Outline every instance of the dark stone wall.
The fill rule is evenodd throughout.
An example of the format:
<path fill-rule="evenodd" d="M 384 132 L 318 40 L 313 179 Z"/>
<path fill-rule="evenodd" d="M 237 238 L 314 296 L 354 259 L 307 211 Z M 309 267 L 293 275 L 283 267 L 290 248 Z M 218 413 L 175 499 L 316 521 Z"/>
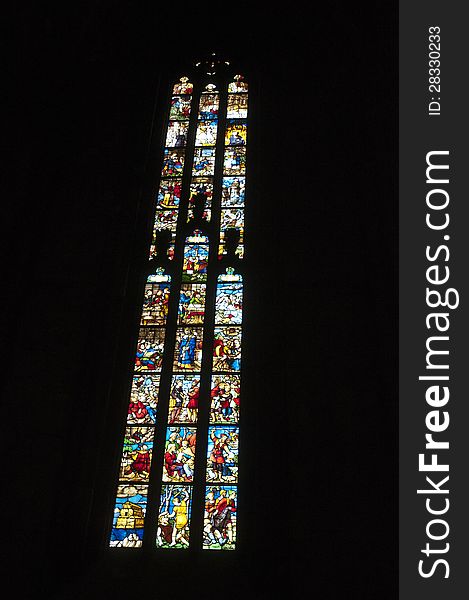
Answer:
<path fill-rule="evenodd" d="M 97 2 L 56 7 L 22 5 L 15 15 L 10 67 L 5 74 L 10 95 L 7 110 L 12 189 L 6 194 L 1 249 L 4 258 L 2 328 L 3 457 L 4 505 L 9 505 L 4 544 L 19 597 L 61 599 L 130 596 L 135 588 L 158 599 L 181 584 L 196 599 L 207 593 L 230 597 L 262 597 L 269 584 L 287 582 L 292 593 L 309 588 L 321 598 L 396 598 L 397 583 L 397 8 L 391 1 L 373 9 L 334 2 L 306 17 L 298 6 L 294 14 L 240 13 L 230 21 L 219 12 L 201 17 L 203 7 L 161 9 L 155 3 Z M 172 69 L 183 72 L 191 59 L 214 47 L 242 66 L 252 81 L 252 193 L 247 218 L 248 253 L 245 384 L 245 505 L 250 508 L 240 519 L 246 550 L 235 556 L 153 557 L 107 555 L 103 538 L 114 484 L 112 477 L 121 428 L 138 289 L 149 236 L 148 218 L 157 166 L 165 94 Z"/>

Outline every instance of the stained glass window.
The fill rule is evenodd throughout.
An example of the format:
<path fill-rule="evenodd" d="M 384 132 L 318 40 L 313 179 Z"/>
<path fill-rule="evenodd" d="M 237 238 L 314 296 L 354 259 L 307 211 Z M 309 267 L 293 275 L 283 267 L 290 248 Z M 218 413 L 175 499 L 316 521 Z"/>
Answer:
<path fill-rule="evenodd" d="M 173 85 L 161 151 L 161 161 L 155 170 L 156 185 L 152 236 L 150 244 L 149 274 L 143 287 L 140 319 L 135 342 L 135 362 L 129 385 L 128 408 L 119 457 L 119 467 L 109 545 L 113 547 L 138 548 L 146 545 L 159 551 L 234 550 L 237 546 L 238 506 L 238 478 L 243 468 L 238 462 L 242 434 L 240 428 L 242 380 L 243 304 L 243 270 L 248 130 L 248 86 L 243 76 L 230 74 L 228 63 L 211 61 L 207 70 L 183 77 Z"/>

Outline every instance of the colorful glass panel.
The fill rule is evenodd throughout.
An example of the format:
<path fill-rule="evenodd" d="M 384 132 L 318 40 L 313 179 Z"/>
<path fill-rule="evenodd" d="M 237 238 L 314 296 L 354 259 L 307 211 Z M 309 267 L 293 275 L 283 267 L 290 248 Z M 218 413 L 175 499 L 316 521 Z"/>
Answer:
<path fill-rule="evenodd" d="M 237 94 L 229 94 L 228 97 L 227 114 L 227 118 L 247 118 L 248 94 L 240 93 Z"/>
<path fill-rule="evenodd" d="M 202 324 L 204 318 L 205 302 L 206 284 L 182 284 L 180 293 L 180 297 L 178 313 L 178 324 Z"/>
<path fill-rule="evenodd" d="M 169 116 L 170 120 L 185 120 L 189 119 L 191 107 L 191 96 L 181 96 L 173 96 L 171 100 L 170 114 Z"/>
<path fill-rule="evenodd" d="M 194 467 L 196 440 L 196 430 L 194 427 L 176 426 L 167 427 L 166 435 L 163 474 L 163 482 L 193 482 Z"/>
<path fill-rule="evenodd" d="M 213 177 L 196 177 L 192 179 L 190 186 L 190 200 L 192 200 L 199 194 L 204 194 L 206 198 L 206 205 L 207 207 L 211 206 L 211 202 L 213 193 Z"/>
<path fill-rule="evenodd" d="M 231 120 L 227 121 L 225 136 L 225 145 L 234 146 L 242 146 L 246 145 L 247 133 L 247 125 L 245 121 Z"/>
<path fill-rule="evenodd" d="M 217 120 L 200 121 L 197 126 L 196 135 L 195 146 L 213 146 L 216 144 L 217 132 Z"/>
<path fill-rule="evenodd" d="M 181 177 L 183 172 L 184 164 L 185 153 L 184 149 L 179 148 L 177 149 L 173 149 L 165 148 L 164 153 L 163 165 L 162 172 L 162 177 Z"/>
<path fill-rule="evenodd" d="M 157 210 L 155 215 L 154 230 L 168 229 L 173 232 L 177 231 L 176 230 L 178 215 L 178 210 Z"/>
<path fill-rule="evenodd" d="M 154 424 L 156 420 L 156 416 L 160 379 L 160 375 L 142 375 L 138 376 L 134 376 L 132 382 L 132 386 L 128 411 L 127 424 Z"/>
<path fill-rule="evenodd" d="M 167 316 L 170 288 L 168 282 L 164 282 L 160 283 L 147 283 L 145 287 L 144 298 L 141 319 L 141 325 L 165 325 Z"/>
<path fill-rule="evenodd" d="M 213 361 L 213 371 L 239 372 L 241 365 L 241 328 L 233 326 L 231 327 L 215 327 L 214 334 Z"/>
<path fill-rule="evenodd" d="M 236 176 L 245 174 L 246 148 L 236 146 L 232 147 L 230 146 L 225 149 L 224 164 L 224 175 L 232 175 Z"/>
<path fill-rule="evenodd" d="M 149 327 L 147 328 L 140 328 L 137 347 L 135 367 L 135 371 L 161 371 L 164 347 L 165 331 L 163 328 Z"/>
<path fill-rule="evenodd" d="M 207 486 L 205 490 L 203 544 L 203 548 L 213 550 L 234 550 L 236 541 L 237 501 L 237 486 Z"/>
<path fill-rule="evenodd" d="M 231 207 L 229 208 L 222 209 L 221 214 L 221 231 L 228 229 L 226 228 L 231 228 L 242 229 L 244 226 L 244 210 L 239 208 Z"/>
<path fill-rule="evenodd" d="M 247 92 L 248 90 L 248 86 L 247 82 L 244 81 L 244 77 L 241 75 L 237 75 L 234 77 L 234 81 L 229 83 L 228 88 L 229 93 L 240 93 Z"/>
<path fill-rule="evenodd" d="M 125 484 L 118 486 L 114 510 L 113 523 L 110 542 L 110 547 L 141 547 L 143 538 L 144 526 L 144 518 L 146 513 L 148 485 L 133 485 Z"/>
<path fill-rule="evenodd" d="M 216 296 L 215 317 L 215 322 L 218 324 L 228 324 L 239 325 L 242 321 L 243 284 L 236 282 L 225 282 L 223 283 L 218 283 Z"/>
<path fill-rule="evenodd" d="M 167 134 L 165 144 L 165 146 L 171 148 L 171 147 L 180 148 L 186 146 L 189 123 L 188 121 L 177 121 L 170 121 L 168 125 Z"/>
<path fill-rule="evenodd" d="M 156 546 L 160 548 L 187 548 L 189 545 L 190 521 L 191 515 L 192 491 L 192 487 L 187 485 L 163 485 L 160 498 L 160 504 L 158 518 L 156 541 Z"/>
<path fill-rule="evenodd" d="M 176 336 L 176 341 L 174 357 L 174 363 L 173 367 L 175 371 L 200 371 L 201 366 L 202 354 L 203 327 L 184 327 L 177 329 Z"/>
<path fill-rule="evenodd" d="M 210 423 L 238 423 L 239 417 L 240 395 L 240 375 L 234 375 L 218 374 L 212 376 L 211 385 L 211 392 Z"/>
<path fill-rule="evenodd" d="M 244 207 L 245 189 L 245 177 L 224 177 L 222 183 L 222 202 L 221 200 L 222 207 Z"/>
<path fill-rule="evenodd" d="M 131 426 L 126 428 L 121 459 L 120 474 L 120 480 L 132 481 L 133 480 L 148 482 L 150 470 L 153 445 L 154 431 L 154 427 L 137 427 Z"/>
<path fill-rule="evenodd" d="M 217 426 L 209 426 L 207 453 L 207 467 L 206 478 L 208 482 L 237 483 L 238 467 L 238 448 L 239 428 L 236 426 Z"/>
<path fill-rule="evenodd" d="M 160 185 L 157 198 L 158 207 L 164 209 L 178 208 L 180 203 L 182 186 L 182 179 L 162 179 Z"/>
<path fill-rule="evenodd" d="M 173 86 L 173 94 L 176 95 L 180 95 L 191 94 L 193 90 L 193 84 L 189 82 L 188 78 L 184 76 L 180 78 L 180 81 Z"/>
<path fill-rule="evenodd" d="M 199 112 L 198 116 L 199 120 L 216 120 L 218 117 L 219 101 L 219 97 L 218 93 L 202 93 L 200 99 L 199 108 Z"/>
<path fill-rule="evenodd" d="M 200 383 L 200 375 L 182 374 L 184 375 L 173 375 L 171 384 L 171 388 L 169 404 L 168 424 L 181 423 L 195 423 L 197 419 L 197 414 L 199 397 Z"/>
<path fill-rule="evenodd" d="M 192 176 L 207 176 L 214 175 L 215 157 L 215 148 L 196 148 L 194 154 L 194 158 Z"/>
<path fill-rule="evenodd" d="M 184 249 L 183 270 L 182 278 L 183 282 L 202 282 L 206 280 L 208 263 L 209 251 L 208 238 L 204 236 L 196 231 L 193 235 L 187 237 Z"/>

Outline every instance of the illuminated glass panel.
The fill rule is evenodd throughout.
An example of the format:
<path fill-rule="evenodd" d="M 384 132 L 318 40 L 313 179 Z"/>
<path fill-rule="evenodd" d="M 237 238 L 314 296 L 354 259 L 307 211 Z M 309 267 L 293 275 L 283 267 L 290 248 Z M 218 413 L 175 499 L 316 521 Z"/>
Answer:
<path fill-rule="evenodd" d="M 168 424 L 181 423 L 195 423 L 197 418 L 200 384 L 200 375 L 182 374 L 184 375 L 173 375 L 172 379 L 169 406 Z"/>
<path fill-rule="evenodd" d="M 237 94 L 228 94 L 227 118 L 247 118 L 248 94 L 239 93 Z"/>
<path fill-rule="evenodd" d="M 207 121 L 202 121 L 198 123 L 197 127 L 195 144 L 198 146 L 213 146 L 216 144 L 217 130 L 217 120 L 209 120 Z"/>
<path fill-rule="evenodd" d="M 195 176 L 207 176 L 214 175 L 215 157 L 215 148 L 196 148 L 194 154 L 194 159 L 192 175 Z"/>
<path fill-rule="evenodd" d="M 196 429 L 193 427 L 179 426 L 172 426 L 167 428 L 166 434 L 163 473 L 163 482 L 193 482 L 194 466 L 196 439 Z"/>
<path fill-rule="evenodd" d="M 234 375 L 220 374 L 212 376 L 211 385 L 211 394 L 210 423 L 214 424 L 219 423 L 227 424 L 234 423 L 238 423 L 239 417 L 240 395 L 240 375 Z"/>
<path fill-rule="evenodd" d="M 178 312 L 178 324 L 202 324 L 204 318 L 205 302 L 206 284 L 182 284 L 180 294 L 180 298 Z"/>
<path fill-rule="evenodd" d="M 160 498 L 160 505 L 158 519 L 156 541 L 156 546 L 162 548 L 187 548 L 189 545 L 189 540 L 192 494 L 192 487 L 187 485 L 163 485 Z"/>
<path fill-rule="evenodd" d="M 237 486 L 221 486 L 207 486 L 205 492 L 204 515 L 203 548 L 214 550 L 234 550 L 236 541 L 237 491 Z"/>
<path fill-rule="evenodd" d="M 241 328 L 233 326 L 231 327 L 215 327 L 214 334 L 213 363 L 213 371 L 239 372 L 241 365 Z"/>
<path fill-rule="evenodd" d="M 178 210 L 157 210 L 155 217 L 154 230 L 168 229 L 174 233 L 176 230 L 178 215 Z"/>
<path fill-rule="evenodd" d="M 203 327 L 185 327 L 183 328 L 178 328 L 176 332 L 176 341 L 174 357 L 174 363 L 173 367 L 175 371 L 200 371 L 201 366 L 202 354 Z"/>
<path fill-rule="evenodd" d="M 145 287 L 144 299 L 141 317 L 141 325 L 164 325 L 166 322 L 168 311 L 168 306 L 170 289 L 168 281 L 153 283 L 151 282 L 147 283 Z"/>
<path fill-rule="evenodd" d="M 156 420 L 156 416 L 160 379 L 159 375 L 145 375 L 133 376 L 131 393 L 128 411 L 127 424 L 154 424 Z"/>
<path fill-rule="evenodd" d="M 191 96 L 173 96 L 171 100 L 170 115 L 170 120 L 184 120 L 189 119 L 191 106 Z"/>
<path fill-rule="evenodd" d="M 160 181 L 155 200 L 155 214 L 150 254 L 161 260 L 161 248 L 154 247 L 158 239 L 168 243 L 167 257 L 182 259 L 182 271 L 176 274 L 177 314 L 171 312 L 170 337 L 166 342 L 168 356 L 163 360 L 170 294 L 169 279 L 161 270 L 148 277 L 145 288 L 124 441 L 122 449 L 110 545 L 114 547 L 139 547 L 142 543 L 153 449 L 164 456 L 162 469 L 152 475 L 160 481 L 161 489 L 155 544 L 159 548 L 188 548 L 192 495 L 198 490 L 203 495 L 205 486 L 205 508 L 203 530 L 203 549 L 234 550 L 236 541 L 239 415 L 240 411 L 243 278 L 231 268 L 218 277 L 216 291 L 212 287 L 217 266 L 208 279 L 209 244 L 219 237 L 219 259 L 224 255 L 227 230 L 238 230 L 240 237 L 236 255 L 241 258 L 243 251 L 248 98 L 248 86 L 240 74 L 228 86 L 226 117 L 224 131 L 218 131 L 220 96 L 214 84 L 207 85 L 201 94 L 196 120 L 190 120 L 193 86 L 185 76 L 174 86 L 164 140 L 165 145 Z M 210 391 L 200 398 L 203 413 L 209 416 L 204 480 L 194 480 L 196 438 L 198 426 L 200 389 Z M 201 370 L 205 312 L 208 308 L 210 319 L 214 316 L 212 370 Z M 180 205 L 189 221 L 202 212 L 202 220 L 216 219 L 214 223 L 195 225 L 200 228 L 181 240 L 178 225 Z M 154 436 L 160 415 L 166 415 L 166 435 Z M 214 178 L 216 158 L 221 164 L 221 181 Z M 160 230 L 171 231 L 171 237 L 157 236 Z M 201 194 L 205 196 L 204 210 L 196 198 Z"/>
<path fill-rule="evenodd" d="M 153 445 L 154 427 L 145 427 L 131 426 L 126 428 L 121 459 L 120 476 L 120 481 L 139 481 L 148 482 L 149 477 Z"/>
<path fill-rule="evenodd" d="M 224 163 L 224 175 L 231 175 L 236 176 L 245 174 L 246 148 L 241 146 L 229 146 L 225 148 Z"/>
<path fill-rule="evenodd" d="M 140 328 L 137 346 L 135 365 L 135 371 L 160 371 L 161 369 L 164 348 L 165 332 L 164 328 L 149 327 L 147 328 Z"/>
<path fill-rule="evenodd" d="M 182 179 L 162 179 L 160 185 L 157 198 L 158 206 L 159 208 L 166 209 L 178 208 L 180 203 L 182 186 Z"/>
<path fill-rule="evenodd" d="M 190 198 L 192 199 L 199 194 L 204 194 L 206 198 L 206 206 L 211 206 L 211 202 L 213 193 L 213 177 L 196 177 L 192 179 L 190 186 Z"/>
<path fill-rule="evenodd" d="M 110 547 L 141 547 L 143 538 L 144 526 L 144 518 L 146 513 L 148 485 L 139 485 L 125 484 L 118 486 L 114 510 L 113 522 L 110 543 Z"/>
<path fill-rule="evenodd" d="M 187 237 L 184 249 L 184 257 L 182 278 L 183 282 L 201 282 L 206 281 L 208 263 L 209 249 L 208 238 L 196 230 L 193 235 Z"/>
<path fill-rule="evenodd" d="M 248 86 L 247 82 L 244 81 L 244 77 L 241 75 L 237 75 L 234 77 L 234 81 L 229 83 L 228 88 L 228 92 L 233 93 L 238 93 L 247 92 L 248 90 Z"/>
<path fill-rule="evenodd" d="M 233 119 L 227 121 L 225 136 L 225 145 L 234 146 L 242 146 L 246 145 L 247 131 L 247 125 L 245 121 L 233 120 Z"/>
<path fill-rule="evenodd" d="M 232 207 L 221 210 L 221 229 L 225 230 L 228 228 L 233 228 L 240 229 L 244 227 L 244 210 L 239 208 Z"/>
<path fill-rule="evenodd" d="M 215 312 L 215 322 L 218 324 L 225 324 L 240 325 L 242 321 L 243 284 L 239 282 L 233 281 L 231 282 L 223 282 L 218 284 L 217 289 Z"/>
<path fill-rule="evenodd" d="M 183 172 L 185 153 L 184 149 L 176 148 L 178 149 L 173 149 L 165 148 L 164 153 L 163 165 L 162 172 L 162 177 L 181 177 Z"/>
<path fill-rule="evenodd" d="M 245 177 L 224 177 L 222 181 L 222 207 L 244 207 L 245 191 Z"/>
<path fill-rule="evenodd" d="M 235 426 L 221 426 L 218 425 L 209 427 L 207 454 L 207 469 L 206 478 L 208 482 L 237 483 L 238 467 L 238 445 L 239 429 Z"/>
<path fill-rule="evenodd" d="M 186 146 L 189 123 L 188 121 L 170 121 L 168 126 L 166 139 L 165 146 L 170 148 L 174 147 L 179 148 Z"/>
<path fill-rule="evenodd" d="M 199 120 L 216 120 L 218 117 L 219 101 L 219 97 L 218 93 L 202 93 L 200 99 L 198 116 Z"/>
<path fill-rule="evenodd" d="M 185 77 L 181 77 L 180 82 L 179 82 L 173 86 L 173 94 L 175 95 L 179 95 L 192 94 L 193 88 L 193 84 L 189 82 L 188 78 L 184 76 Z"/>

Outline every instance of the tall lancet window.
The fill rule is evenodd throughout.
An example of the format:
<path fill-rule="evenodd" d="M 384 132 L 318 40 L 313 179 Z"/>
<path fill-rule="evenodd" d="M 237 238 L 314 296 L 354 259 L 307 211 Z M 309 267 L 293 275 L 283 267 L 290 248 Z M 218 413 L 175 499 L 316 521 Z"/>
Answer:
<path fill-rule="evenodd" d="M 136 351 L 119 469 L 109 545 L 113 547 L 152 548 L 162 552 L 205 550 L 235 550 L 237 546 L 237 525 L 243 522 L 243 506 L 238 507 L 238 489 L 242 468 L 238 463 L 239 449 L 243 442 L 240 420 L 243 414 L 242 379 L 244 222 L 248 117 L 248 86 L 243 76 L 230 71 L 230 65 L 211 56 L 209 61 L 197 64 L 198 70 L 173 85 L 164 136 L 161 163 L 155 174 L 154 217 L 146 283 L 143 290 L 140 325 L 133 341 Z"/>

